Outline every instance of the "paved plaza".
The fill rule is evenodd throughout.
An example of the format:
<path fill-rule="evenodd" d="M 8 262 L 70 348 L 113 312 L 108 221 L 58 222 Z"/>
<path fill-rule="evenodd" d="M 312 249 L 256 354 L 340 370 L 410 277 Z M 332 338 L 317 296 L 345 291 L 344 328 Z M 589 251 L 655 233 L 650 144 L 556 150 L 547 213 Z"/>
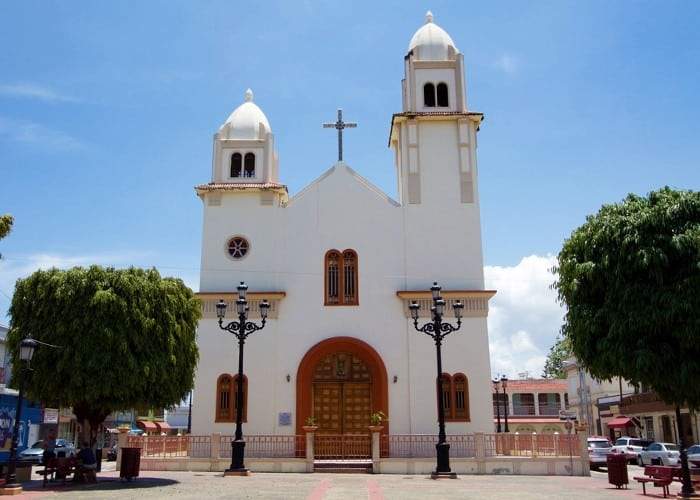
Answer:
<path fill-rule="evenodd" d="M 42 490 L 38 475 L 20 498 L 109 499 L 138 499 L 159 498 L 200 499 L 205 498 L 330 500 L 351 499 L 365 500 L 486 499 L 559 499 L 574 500 L 643 498 L 641 487 L 633 481 L 629 490 L 618 490 L 608 485 L 606 472 L 593 472 L 591 477 L 531 476 L 462 476 L 455 480 L 434 481 L 424 476 L 350 474 L 294 474 L 258 473 L 248 477 L 222 477 L 221 473 L 174 472 L 142 472 L 140 477 L 129 483 L 121 482 L 116 471 L 100 473 L 100 481 L 94 485 L 50 485 L 46 490 Z M 651 488 L 650 498 L 663 498 L 659 488 Z M 642 471 L 636 467 L 629 467 L 630 478 Z M 674 495 L 681 487 L 675 483 L 670 490 Z"/>

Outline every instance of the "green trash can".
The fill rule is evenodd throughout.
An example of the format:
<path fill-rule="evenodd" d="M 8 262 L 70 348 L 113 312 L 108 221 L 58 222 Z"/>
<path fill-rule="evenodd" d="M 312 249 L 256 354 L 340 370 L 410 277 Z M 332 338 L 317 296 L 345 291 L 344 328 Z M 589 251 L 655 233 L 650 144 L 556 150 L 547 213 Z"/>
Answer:
<path fill-rule="evenodd" d="M 624 486 L 626 489 L 628 482 L 627 459 L 625 453 L 610 453 L 607 457 L 608 480 L 610 484 L 614 485 L 619 489 Z"/>

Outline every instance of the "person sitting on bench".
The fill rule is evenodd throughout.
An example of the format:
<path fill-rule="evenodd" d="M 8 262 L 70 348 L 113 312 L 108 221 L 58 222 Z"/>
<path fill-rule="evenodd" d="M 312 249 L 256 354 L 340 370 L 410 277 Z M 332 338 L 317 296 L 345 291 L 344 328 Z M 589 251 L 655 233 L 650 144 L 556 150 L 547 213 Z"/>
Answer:
<path fill-rule="evenodd" d="M 97 462 L 94 451 L 90 446 L 88 442 L 83 442 L 80 450 L 76 457 L 78 461 L 78 473 L 76 476 L 84 478 L 88 482 L 96 482 L 96 474 Z"/>

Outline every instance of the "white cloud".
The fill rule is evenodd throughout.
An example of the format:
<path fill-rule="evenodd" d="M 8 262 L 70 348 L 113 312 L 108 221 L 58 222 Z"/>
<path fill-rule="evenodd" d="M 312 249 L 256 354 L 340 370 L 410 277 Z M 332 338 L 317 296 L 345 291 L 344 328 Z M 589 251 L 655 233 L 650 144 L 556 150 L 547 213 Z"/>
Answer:
<path fill-rule="evenodd" d="M 71 151 L 84 149 L 86 146 L 83 142 L 59 130 L 52 129 L 33 122 L 12 120 L 0 117 L 0 140 L 5 139 L 14 142 L 36 145 L 53 150 Z"/>
<path fill-rule="evenodd" d="M 506 373 L 510 378 L 527 371 L 533 377 L 541 376 L 546 356 L 558 333 L 562 323 L 563 310 L 556 300 L 556 291 L 550 288 L 556 277 L 550 272 L 557 259 L 552 255 L 545 256 L 532 255 L 524 258 L 515 266 L 485 266 L 486 288 L 497 290 L 497 294 L 491 301 L 489 316 L 489 331 L 491 364 L 494 374 Z"/>
<path fill-rule="evenodd" d="M 508 75 L 514 75 L 518 71 L 520 64 L 516 57 L 508 54 L 502 54 L 493 64 L 494 67 L 502 71 Z"/>
<path fill-rule="evenodd" d="M 79 102 L 76 98 L 58 93 L 52 89 L 47 87 L 31 83 L 16 83 L 14 84 L 0 84 L 0 95 L 17 98 L 23 98 L 36 99 L 48 102 Z"/>

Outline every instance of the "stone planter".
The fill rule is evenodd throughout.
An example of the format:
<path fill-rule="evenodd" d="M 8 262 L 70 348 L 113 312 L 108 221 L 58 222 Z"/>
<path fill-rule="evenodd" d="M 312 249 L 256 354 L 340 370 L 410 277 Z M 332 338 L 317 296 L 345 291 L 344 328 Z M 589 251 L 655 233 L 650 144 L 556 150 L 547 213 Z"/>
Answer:
<path fill-rule="evenodd" d="M 368 427 L 371 432 L 380 432 L 383 430 L 384 426 L 382 425 L 371 425 Z"/>
<path fill-rule="evenodd" d="M 318 426 L 314 425 L 305 425 L 301 428 L 306 432 L 315 432 L 318 428 Z"/>

